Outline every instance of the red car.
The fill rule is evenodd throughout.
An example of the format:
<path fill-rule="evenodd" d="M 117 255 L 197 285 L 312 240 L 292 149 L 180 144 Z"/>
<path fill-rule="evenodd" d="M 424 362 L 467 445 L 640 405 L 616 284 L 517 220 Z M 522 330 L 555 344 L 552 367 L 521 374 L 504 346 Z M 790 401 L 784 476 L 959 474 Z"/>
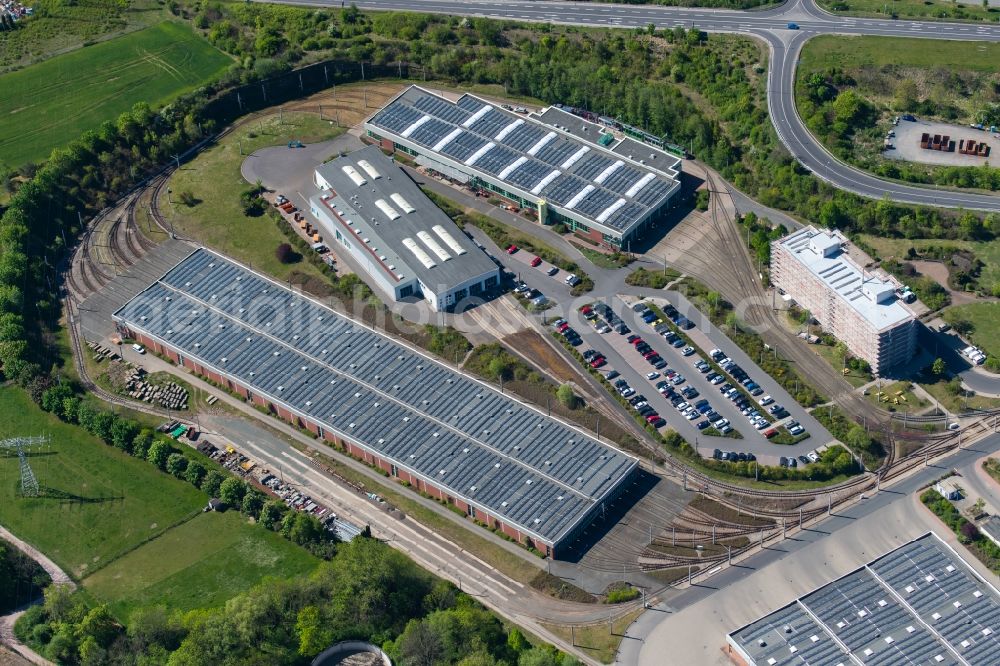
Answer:
<path fill-rule="evenodd" d="M 599 356 L 592 359 L 590 363 L 591 367 L 595 368 L 600 368 L 606 364 L 606 360 L 603 356 Z"/>
<path fill-rule="evenodd" d="M 660 418 L 658 414 L 654 412 L 654 413 L 649 414 L 646 418 L 647 422 L 652 423 Z"/>
<path fill-rule="evenodd" d="M 769 439 L 773 437 L 777 434 L 777 430 L 773 428 L 771 428 L 766 430 L 762 433 L 765 437 Z"/>
<path fill-rule="evenodd" d="M 510 255 L 511 255 L 517 252 L 519 248 L 515 245 L 511 245 L 507 248 L 506 252 Z"/>
<path fill-rule="evenodd" d="M 637 346 L 643 342 L 642 338 L 638 337 L 636 339 L 632 341 L 633 346 Z"/>
<path fill-rule="evenodd" d="M 558 326 L 557 329 L 560 333 L 564 332 L 566 330 L 570 327 L 568 323 L 564 322 Z"/>
<path fill-rule="evenodd" d="M 532 267 L 538 267 L 542 262 L 541 258 L 536 256 L 531 260 L 530 265 Z"/>
<path fill-rule="evenodd" d="M 643 358 L 648 360 L 650 358 L 657 355 L 657 353 L 654 349 L 650 351 L 643 354 Z"/>

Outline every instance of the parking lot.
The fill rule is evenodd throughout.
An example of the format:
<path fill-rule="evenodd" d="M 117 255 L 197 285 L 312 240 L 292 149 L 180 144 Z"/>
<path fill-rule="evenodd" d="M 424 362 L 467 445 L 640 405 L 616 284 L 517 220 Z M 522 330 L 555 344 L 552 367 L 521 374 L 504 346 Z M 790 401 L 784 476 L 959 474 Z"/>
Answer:
<path fill-rule="evenodd" d="M 997 151 L 1000 151 L 1000 134 L 976 129 L 966 126 L 918 120 L 912 122 L 901 120 L 897 126 L 891 128 L 896 134 L 892 139 L 893 149 L 883 151 L 882 155 L 887 159 L 902 160 L 922 163 L 955 166 L 980 166 L 988 162 L 992 164 L 996 161 Z M 949 137 L 952 151 L 941 151 L 921 148 L 920 144 L 922 133 Z M 962 154 L 959 150 L 960 141 L 969 139 L 989 145 L 991 149 L 988 157 Z"/>
<path fill-rule="evenodd" d="M 694 364 L 710 361 L 681 340 L 672 342 L 622 300 L 616 298 L 608 305 L 628 330 L 600 332 L 608 328 L 608 316 L 601 314 L 590 320 L 584 312 L 570 313 L 567 323 L 581 336 L 577 350 L 583 353 L 593 349 L 606 360 L 599 369 L 611 378 L 612 383 L 624 381 L 628 388 L 620 392 L 632 402 L 639 396 L 657 414 L 667 421 L 661 428 L 673 428 L 709 458 L 716 449 L 751 454 L 765 464 L 777 464 L 780 456 L 800 456 L 830 441 L 829 433 L 782 389 L 718 331 L 711 331 L 720 337 L 718 361 L 730 355 L 737 368 L 727 365 L 736 376 L 726 373 L 712 379 L 715 370 L 700 371 Z M 770 442 L 764 432 L 797 421 L 810 437 L 794 445 L 780 445 Z M 716 348 L 712 339 L 692 323 L 691 328 L 682 332 L 707 353 Z M 743 438 L 704 435 L 710 427 L 718 431 L 728 427 L 738 432 Z M 759 383 L 754 397 L 745 386 L 733 391 L 738 384 L 737 375 Z M 743 411 L 755 410 L 769 423 L 759 428 Z M 674 328 L 661 323 L 655 327 L 666 333 Z M 707 324 L 699 315 L 691 314 L 700 326 Z M 777 405 L 781 406 L 776 415 L 768 412 Z M 722 395 L 721 388 L 726 388 L 732 398 Z"/>

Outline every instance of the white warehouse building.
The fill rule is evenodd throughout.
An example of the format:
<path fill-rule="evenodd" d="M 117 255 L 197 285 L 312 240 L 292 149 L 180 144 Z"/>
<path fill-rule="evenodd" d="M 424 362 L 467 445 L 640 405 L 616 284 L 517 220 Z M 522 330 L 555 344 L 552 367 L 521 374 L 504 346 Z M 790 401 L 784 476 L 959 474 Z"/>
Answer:
<path fill-rule="evenodd" d="M 419 297 L 426 299 L 435 311 L 447 310 L 467 299 L 484 296 L 499 287 L 499 269 L 495 262 L 471 241 L 378 146 L 369 146 L 315 168 L 314 183 L 320 192 L 310 198 L 310 212 L 338 252 L 347 251 L 372 287 L 395 301 Z"/>

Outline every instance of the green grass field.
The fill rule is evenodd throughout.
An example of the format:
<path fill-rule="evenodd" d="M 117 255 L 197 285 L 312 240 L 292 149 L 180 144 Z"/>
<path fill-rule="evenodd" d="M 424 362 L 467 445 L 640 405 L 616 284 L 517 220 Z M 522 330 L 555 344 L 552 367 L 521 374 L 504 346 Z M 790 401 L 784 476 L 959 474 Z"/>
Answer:
<path fill-rule="evenodd" d="M 975 42 L 887 37 L 865 37 L 822 35 L 811 39 L 803 49 L 798 72 L 821 71 L 830 67 L 849 69 L 864 67 L 898 66 L 925 69 L 945 69 L 984 72 L 994 72 L 1000 70 L 1000 43 Z"/>
<path fill-rule="evenodd" d="M 183 236 L 195 239 L 278 279 L 287 279 L 293 271 L 324 279 L 319 271 L 306 261 L 288 265 L 279 263 L 274 250 L 287 239 L 268 216 L 247 217 L 240 208 L 240 193 L 253 186 L 242 178 L 240 168 L 245 156 L 261 148 L 284 144 L 295 138 L 308 144 L 336 137 L 345 131 L 319 119 L 317 113 L 287 112 L 282 114 L 280 126 L 278 114 L 245 124 L 225 137 L 216 145 L 209 147 L 171 176 L 170 187 L 173 192 L 173 205 L 168 204 L 165 190 L 159 203 L 161 210 L 171 218 L 174 228 Z M 199 202 L 190 208 L 176 200 L 181 192 L 191 192 Z M 240 154 L 241 140 L 244 155 Z"/>
<path fill-rule="evenodd" d="M 144 461 L 137 460 L 105 444 L 77 427 L 65 424 L 38 409 L 22 390 L 0 387 L 0 438 L 48 434 L 52 443 L 44 452 L 29 459 L 40 485 L 47 489 L 43 498 L 21 498 L 17 496 L 19 469 L 17 457 L 0 457 L 0 523 L 41 550 L 72 575 L 81 577 L 123 551 L 157 534 L 199 509 L 204 501 L 203 493 L 189 485 L 160 472 Z"/>
<path fill-rule="evenodd" d="M 981 2 L 968 2 L 961 4 L 937 0 L 855 0 L 819 0 L 819 5 L 828 11 L 832 11 L 837 15 L 872 16 L 882 18 L 894 15 L 900 18 L 918 18 L 924 20 L 936 20 L 997 21 L 1000 17 L 1000 9 L 993 7 L 988 10 L 983 8 Z"/>
<path fill-rule="evenodd" d="M 0 71 L 27 66 L 36 62 L 132 31 L 147 27 L 164 19 L 167 14 L 162 3 L 155 0 L 131 0 L 125 3 L 118 0 L 34 0 L 28 4 L 34 8 L 34 16 L 18 23 L 18 30 L 5 32 L 0 40 Z"/>
<path fill-rule="evenodd" d="M 53 148 L 63 145 L 106 120 L 113 120 L 140 100 L 158 106 L 222 73 L 231 60 L 183 24 L 164 22 L 150 28 L 50 59 L 29 68 L 0 76 L 0 118 L 0 162 L 12 166 L 46 158 Z"/>
<path fill-rule="evenodd" d="M 994 302 L 984 302 L 982 303 L 973 303 L 952 307 L 945 311 L 944 319 L 953 324 L 957 320 L 965 320 L 971 322 L 974 328 L 969 336 L 974 343 L 990 356 L 1000 357 L 1000 336 L 997 332 L 1000 328 L 1000 303 Z"/>
<path fill-rule="evenodd" d="M 188 610 L 193 608 L 218 606 L 268 576 L 291 578 L 311 572 L 320 561 L 305 550 L 275 533 L 247 523 L 238 513 L 230 511 L 224 514 L 205 513 L 171 530 L 128 554 L 84 580 L 84 588 L 94 596 L 109 603 L 117 617 L 127 619 L 131 611 L 139 606 L 164 605 L 171 609 Z"/>

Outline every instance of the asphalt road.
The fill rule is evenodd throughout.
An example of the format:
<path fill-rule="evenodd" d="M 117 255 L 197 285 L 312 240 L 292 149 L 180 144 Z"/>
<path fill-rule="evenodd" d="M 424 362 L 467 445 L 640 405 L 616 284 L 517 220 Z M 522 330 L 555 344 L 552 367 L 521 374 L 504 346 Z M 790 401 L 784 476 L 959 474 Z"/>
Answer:
<path fill-rule="evenodd" d="M 982 23 L 958 23 L 842 17 L 832 15 L 818 8 L 812 0 L 791 0 L 778 7 L 760 11 L 741 11 L 670 7 L 651 5 L 622 5 L 561 1 L 523 0 L 355 0 L 360 9 L 371 10 L 414 11 L 536 22 L 623 28 L 643 27 L 653 23 L 657 28 L 694 27 L 707 31 L 749 34 L 766 41 L 771 51 L 768 92 L 769 112 L 781 140 L 795 158 L 818 177 L 836 187 L 870 198 L 880 199 L 888 195 L 894 201 L 932 206 L 992 211 L 1000 211 L 1000 197 L 906 185 L 881 179 L 848 165 L 834 157 L 813 137 L 798 115 L 794 101 L 794 77 L 801 47 L 811 37 L 821 34 L 865 35 L 1000 42 L 1000 27 Z M 337 0 L 273 0 L 287 4 L 330 7 L 338 6 Z M 788 30 L 788 23 L 798 24 L 798 30 Z"/>

